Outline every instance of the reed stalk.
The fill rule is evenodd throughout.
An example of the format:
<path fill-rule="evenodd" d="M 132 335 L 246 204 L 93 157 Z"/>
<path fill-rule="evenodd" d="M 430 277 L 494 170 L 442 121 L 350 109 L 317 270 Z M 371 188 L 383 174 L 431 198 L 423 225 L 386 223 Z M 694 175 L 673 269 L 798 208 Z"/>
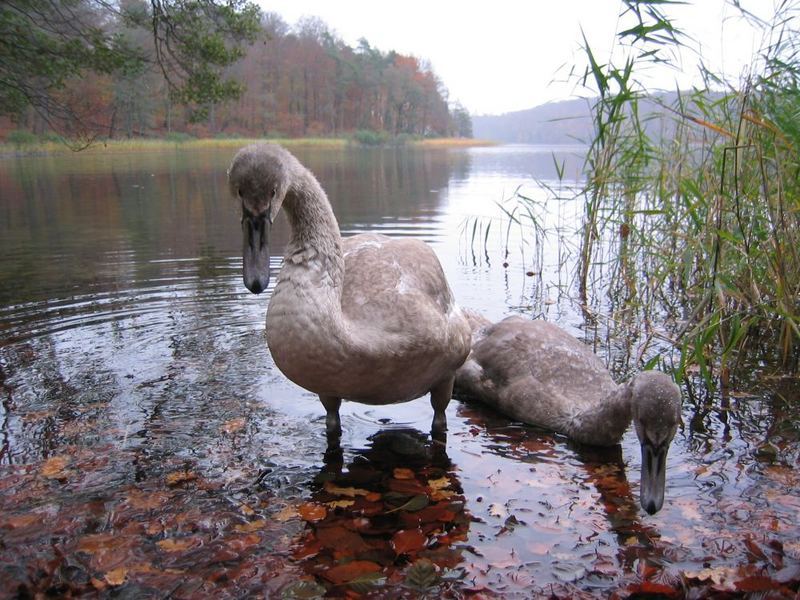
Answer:
<path fill-rule="evenodd" d="M 669 335 L 680 352 L 677 379 L 696 369 L 711 387 L 738 367 L 759 360 L 780 361 L 784 368 L 797 369 L 800 333 L 800 51 L 797 21 L 800 9 L 797 2 L 782 2 L 770 23 L 757 22 L 768 42 L 754 61 L 754 73 L 734 86 L 714 73 L 703 71 L 706 88 L 659 99 L 636 79 L 637 71 L 653 61 L 669 63 L 672 54 L 686 39 L 665 14 L 669 0 L 625 0 L 625 16 L 635 24 L 617 35 L 627 51 L 621 67 L 599 63 L 585 37 L 584 48 L 588 65 L 581 81 L 598 94 L 593 108 L 594 132 L 585 161 L 584 211 L 577 268 L 579 296 L 584 307 L 594 303 L 598 294 L 609 294 L 612 319 L 651 323 L 655 317 L 669 324 Z M 642 111 L 644 101 L 661 103 L 659 111 Z M 742 11 L 742 18 L 755 18 Z"/>

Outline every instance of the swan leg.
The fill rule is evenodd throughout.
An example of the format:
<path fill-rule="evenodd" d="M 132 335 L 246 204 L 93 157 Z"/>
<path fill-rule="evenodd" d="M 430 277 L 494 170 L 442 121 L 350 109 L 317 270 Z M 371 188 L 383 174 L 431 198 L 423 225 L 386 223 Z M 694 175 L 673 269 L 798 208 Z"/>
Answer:
<path fill-rule="evenodd" d="M 456 377 L 452 376 L 435 385 L 430 391 L 431 403 L 434 413 L 431 429 L 433 433 L 441 433 L 447 431 L 447 423 L 445 411 L 452 396 L 455 378 Z"/>
<path fill-rule="evenodd" d="M 326 410 L 326 433 L 330 436 L 341 436 L 341 423 L 339 413 L 341 402 L 341 398 L 330 396 L 324 396 L 320 395 L 319 397 L 321 402 Z"/>

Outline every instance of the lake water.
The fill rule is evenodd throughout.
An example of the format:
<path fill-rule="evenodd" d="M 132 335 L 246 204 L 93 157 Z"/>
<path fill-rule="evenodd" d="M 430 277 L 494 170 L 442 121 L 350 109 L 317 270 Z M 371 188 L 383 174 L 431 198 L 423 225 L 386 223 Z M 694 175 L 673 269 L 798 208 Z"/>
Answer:
<path fill-rule="evenodd" d="M 11 158 L 0 163 L 0 597 L 66 593 L 135 597 L 245 597 L 249 595 L 312 597 L 323 592 L 416 598 L 420 593 L 521 597 L 549 594 L 606 597 L 612 590 L 715 593 L 760 579 L 795 590 L 800 576 L 797 386 L 789 379 L 761 376 L 757 389 L 684 397 L 684 422 L 670 451 L 665 508 L 651 517 L 638 507 L 639 444 L 630 430 L 617 451 L 598 452 L 577 447 L 561 437 L 518 425 L 483 407 L 453 401 L 448 410 L 449 432 L 445 449 L 428 439 L 431 411 L 427 398 L 389 408 L 343 404 L 342 455 L 325 457 L 324 413 L 316 397 L 286 381 L 271 360 L 262 334 L 269 293 L 251 296 L 242 285 L 238 207 L 227 195 L 225 172 L 233 150 L 181 150 Z M 614 345 L 581 317 L 569 268 L 580 206 L 556 177 L 558 163 L 573 179 L 580 172 L 580 149 L 509 146 L 461 149 L 324 149 L 299 146 L 293 150 L 326 188 L 344 235 L 368 231 L 421 238 L 435 247 L 459 302 L 495 320 L 514 312 L 549 318 L 595 346 L 621 377 L 639 365 L 618 359 Z M 498 205 L 518 191 L 542 203 L 543 244 L 510 223 Z M 273 266 L 278 269 L 289 226 L 281 216 L 276 224 Z"/>

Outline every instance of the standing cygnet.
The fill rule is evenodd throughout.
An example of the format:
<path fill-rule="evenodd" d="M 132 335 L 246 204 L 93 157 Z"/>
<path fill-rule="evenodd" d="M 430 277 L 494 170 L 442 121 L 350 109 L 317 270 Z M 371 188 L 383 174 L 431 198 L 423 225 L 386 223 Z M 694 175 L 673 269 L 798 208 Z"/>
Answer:
<path fill-rule="evenodd" d="M 471 312 L 468 317 L 473 327 L 472 350 L 467 360 L 457 373 L 456 386 L 458 392 L 481 401 L 520 421 L 561 433 L 580 443 L 605 446 L 617 444 L 632 420 L 641 445 L 642 457 L 640 504 L 648 513 L 653 514 L 663 507 L 667 453 L 680 421 L 680 390 L 666 374 L 656 371 L 642 371 L 625 384 L 617 385 L 599 358 L 585 345 L 552 323 L 513 316 L 494 324 Z"/>
<path fill-rule="evenodd" d="M 266 325 L 267 342 L 276 365 L 291 381 L 317 394 L 327 412 L 326 425 L 329 434 L 338 435 L 341 430 L 339 411 L 342 398 L 379 405 L 408 401 L 430 393 L 434 414 L 432 428 L 435 432 L 446 430 L 445 409 L 451 397 L 455 373 L 469 352 L 471 330 L 465 316 L 457 306 L 438 259 L 430 247 L 420 241 L 367 234 L 342 239 L 338 224 L 325 192 L 311 172 L 283 147 L 270 144 L 253 144 L 238 151 L 229 170 L 229 190 L 242 204 L 244 281 L 249 290 L 258 294 L 269 285 L 269 245 L 271 226 L 282 206 L 288 217 L 292 234 L 268 309 Z"/>

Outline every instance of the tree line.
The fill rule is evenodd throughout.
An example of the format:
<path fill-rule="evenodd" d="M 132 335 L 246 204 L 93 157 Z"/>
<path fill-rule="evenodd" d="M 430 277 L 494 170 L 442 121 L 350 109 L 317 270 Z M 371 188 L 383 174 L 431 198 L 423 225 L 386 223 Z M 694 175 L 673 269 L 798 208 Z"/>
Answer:
<path fill-rule="evenodd" d="M 458 104 L 450 105 L 447 90 L 428 63 L 412 56 L 378 50 L 363 38 L 352 48 L 318 18 L 304 18 L 292 27 L 276 13 L 264 13 L 247 0 L 118 0 L 7 0 L 0 9 L 0 132 L 20 128 L 41 136 L 53 133 L 73 138 L 112 138 L 162 135 L 333 136 L 372 132 L 378 136 L 472 137 L 469 113 Z"/>

